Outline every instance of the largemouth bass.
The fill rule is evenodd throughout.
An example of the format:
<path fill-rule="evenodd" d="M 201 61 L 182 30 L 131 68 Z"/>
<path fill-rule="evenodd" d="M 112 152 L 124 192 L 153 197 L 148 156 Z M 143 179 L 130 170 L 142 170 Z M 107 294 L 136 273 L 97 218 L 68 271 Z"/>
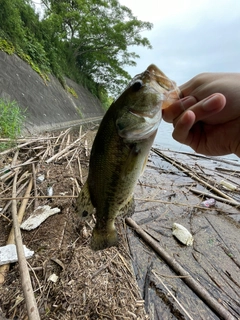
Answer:
<path fill-rule="evenodd" d="M 154 65 L 150 65 L 144 72 L 135 76 L 124 91 L 114 103 L 110 106 L 102 120 L 95 138 L 91 151 L 88 177 L 81 191 L 77 200 L 77 212 L 82 220 L 88 218 L 92 213 L 95 207 L 96 224 L 93 230 L 91 242 L 92 249 L 99 250 L 112 246 L 117 245 L 118 240 L 114 222 L 116 217 L 124 211 L 128 211 L 128 206 L 131 206 L 133 202 L 133 191 L 138 179 L 145 167 L 150 149 L 154 140 L 159 125 L 161 120 L 161 109 L 169 105 L 178 98 L 179 90 L 174 82 L 170 80 Z"/>

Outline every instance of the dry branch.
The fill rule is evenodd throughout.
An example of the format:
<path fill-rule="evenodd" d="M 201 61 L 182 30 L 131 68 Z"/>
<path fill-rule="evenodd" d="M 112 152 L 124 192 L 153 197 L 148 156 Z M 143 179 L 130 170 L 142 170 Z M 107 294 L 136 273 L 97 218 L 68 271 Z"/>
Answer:
<path fill-rule="evenodd" d="M 149 235 L 134 221 L 130 218 L 126 218 L 127 224 L 133 228 L 152 249 L 163 259 L 164 259 L 167 264 L 179 275 L 183 276 L 185 277 L 181 279 L 205 302 L 220 318 L 228 320 L 234 320 L 234 316 L 225 308 L 196 280 L 171 256 Z"/>

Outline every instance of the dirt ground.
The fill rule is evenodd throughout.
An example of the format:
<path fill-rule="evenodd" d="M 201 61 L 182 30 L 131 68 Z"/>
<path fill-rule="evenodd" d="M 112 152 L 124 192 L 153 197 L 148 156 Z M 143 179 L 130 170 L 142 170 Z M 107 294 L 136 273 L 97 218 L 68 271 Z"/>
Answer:
<path fill-rule="evenodd" d="M 136 208 L 132 218 L 147 234 L 183 268 L 216 303 L 216 309 L 223 310 L 225 316 L 210 306 L 208 299 L 202 299 L 187 283 L 184 278 L 179 274 L 140 237 L 119 218 L 117 224 L 120 241 L 119 246 L 96 252 L 90 250 L 89 243 L 94 222 L 81 227 L 78 223 L 74 208 L 77 195 L 87 176 L 89 154 L 92 142 L 97 128 L 93 126 L 72 132 L 67 130 L 57 134 L 49 134 L 26 141 L 19 141 L 19 144 L 27 144 L 19 148 L 18 157 L 15 150 L 1 155 L 0 172 L 0 246 L 5 246 L 12 226 L 11 219 L 11 203 L 7 199 L 12 197 L 12 180 L 19 167 L 17 190 L 19 190 L 18 197 L 23 197 L 35 166 L 36 176 L 44 174 L 44 181 L 33 187 L 23 220 L 30 216 L 36 206 L 47 204 L 53 208 L 58 207 L 62 211 L 50 217 L 33 231 L 22 231 L 23 242 L 29 249 L 34 250 L 34 256 L 28 260 L 29 271 L 41 319 L 142 319 L 240 319 L 240 214 L 238 205 L 240 201 L 240 164 L 219 159 L 212 159 L 191 154 L 181 154 L 169 151 L 157 153 L 153 150 L 150 154 L 146 170 L 139 180 L 135 192 Z M 5 276 L 5 281 L 0 287 L 0 319 L 28 319 L 22 288 L 18 264 L 13 262 Z M 194 240 L 192 247 L 183 245 L 172 235 L 172 226 L 175 222 L 182 224 L 192 233 Z M 210 196 L 204 196 L 204 192 L 220 198 L 212 208 L 202 207 L 201 202 Z M 220 180 L 224 180 L 237 187 L 234 191 L 223 187 Z M 54 197 L 47 196 L 48 186 L 53 186 Z M 51 280 L 53 273 L 58 277 L 56 283 Z M 190 190 L 199 190 L 200 195 Z M 22 201 L 18 200 L 18 210 Z M 38 197 L 34 196 L 37 191 Z"/>
<path fill-rule="evenodd" d="M 29 271 L 41 319 L 148 319 L 136 280 L 133 271 L 124 224 L 120 219 L 118 225 L 120 244 L 118 248 L 113 247 L 102 251 L 94 252 L 89 247 L 92 225 L 82 228 L 78 226 L 74 205 L 79 188 L 86 179 L 88 168 L 89 150 L 97 127 L 86 130 L 87 134 L 81 133 L 84 137 L 75 145 L 70 154 L 66 154 L 49 163 L 45 161 L 67 146 L 78 137 L 78 132 L 64 134 L 58 139 L 47 135 L 45 140 L 40 140 L 20 148 L 17 160 L 18 164 L 22 164 L 27 160 L 32 159 L 31 164 L 20 167 L 18 189 L 28 180 L 32 173 L 32 163 L 35 163 L 37 177 L 44 174 L 45 178 L 43 182 L 36 185 L 38 195 L 47 196 L 47 187 L 52 186 L 55 195 L 59 195 L 67 198 L 39 198 L 36 206 L 48 205 L 54 208 L 60 208 L 61 212 L 50 217 L 36 229 L 31 231 L 22 231 L 23 242 L 29 249 L 34 250 L 34 257 L 28 260 Z M 5 281 L 0 288 L 0 320 L 2 315 L 8 319 L 27 319 L 27 313 L 21 285 L 18 263 L 11 263 L 8 271 L 5 275 Z M 9 201 L 2 198 L 11 197 L 13 175 L 5 178 L 6 166 L 12 163 L 16 150 L 1 156 L 1 172 L 1 194 L 0 207 L 5 208 Z M 11 204 L 6 211 L 0 213 L 0 246 L 4 246 L 7 242 L 12 225 L 11 220 Z M 33 212 L 36 199 L 29 199 L 24 220 Z M 56 283 L 52 282 L 49 277 L 54 274 L 59 278 Z M 26 188 L 18 196 L 23 196 Z M 40 150 L 45 151 L 38 156 Z M 22 204 L 19 199 L 18 208 Z"/>

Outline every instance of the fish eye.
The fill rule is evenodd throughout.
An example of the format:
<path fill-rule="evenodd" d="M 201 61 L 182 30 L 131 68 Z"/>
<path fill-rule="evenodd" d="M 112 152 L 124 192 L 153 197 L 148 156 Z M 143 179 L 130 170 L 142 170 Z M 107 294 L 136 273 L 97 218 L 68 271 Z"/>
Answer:
<path fill-rule="evenodd" d="M 141 80 L 137 80 L 137 81 L 133 83 L 132 87 L 134 91 L 138 91 L 143 85 Z"/>
<path fill-rule="evenodd" d="M 88 215 L 88 213 L 85 209 L 82 213 L 82 217 L 87 217 Z"/>

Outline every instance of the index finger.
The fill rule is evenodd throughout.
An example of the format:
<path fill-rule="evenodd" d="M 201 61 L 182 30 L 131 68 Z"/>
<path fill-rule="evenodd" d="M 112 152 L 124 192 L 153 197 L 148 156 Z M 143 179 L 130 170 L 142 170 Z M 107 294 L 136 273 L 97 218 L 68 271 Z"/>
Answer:
<path fill-rule="evenodd" d="M 167 108 L 162 110 L 162 116 L 164 120 L 165 121 L 171 123 L 177 118 L 186 110 L 190 107 L 197 103 L 197 99 L 195 97 L 189 96 L 175 102 Z"/>

